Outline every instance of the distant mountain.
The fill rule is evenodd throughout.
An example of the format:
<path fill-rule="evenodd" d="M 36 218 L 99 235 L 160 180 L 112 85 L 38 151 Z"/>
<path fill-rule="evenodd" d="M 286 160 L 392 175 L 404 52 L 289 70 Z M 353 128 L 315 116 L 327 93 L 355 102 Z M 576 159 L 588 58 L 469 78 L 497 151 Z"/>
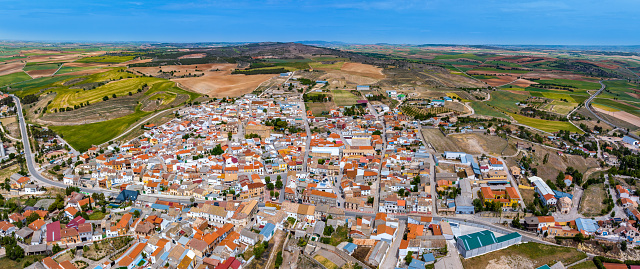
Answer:
<path fill-rule="evenodd" d="M 313 46 L 324 47 L 333 48 L 337 47 L 341 47 L 350 44 L 348 43 L 337 41 L 326 41 L 316 40 L 314 41 L 297 41 L 293 43 L 296 43 Z"/>

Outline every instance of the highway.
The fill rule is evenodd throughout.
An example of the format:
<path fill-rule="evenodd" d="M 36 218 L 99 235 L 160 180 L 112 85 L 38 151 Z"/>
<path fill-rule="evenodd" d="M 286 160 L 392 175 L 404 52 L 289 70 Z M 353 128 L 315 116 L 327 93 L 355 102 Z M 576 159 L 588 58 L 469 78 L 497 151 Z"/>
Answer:
<path fill-rule="evenodd" d="M 640 139 L 640 137 L 632 133 L 627 132 L 627 129 L 625 128 L 620 127 L 614 124 L 603 118 L 595 112 L 592 110 L 591 103 L 593 99 L 603 91 L 605 90 L 606 86 L 601 79 L 599 82 L 601 84 L 601 88 L 594 94 L 589 97 L 585 102 L 585 107 L 598 119 L 603 122 L 621 131 L 627 135 L 636 139 Z"/>

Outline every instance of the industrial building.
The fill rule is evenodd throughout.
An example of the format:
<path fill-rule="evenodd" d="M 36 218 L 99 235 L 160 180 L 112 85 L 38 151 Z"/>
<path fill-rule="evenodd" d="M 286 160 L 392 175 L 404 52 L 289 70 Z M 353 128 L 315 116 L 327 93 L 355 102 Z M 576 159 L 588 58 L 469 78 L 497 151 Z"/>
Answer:
<path fill-rule="evenodd" d="M 456 238 L 456 246 L 460 254 L 465 258 L 469 258 L 481 255 L 501 249 L 506 248 L 512 245 L 521 243 L 522 237 L 519 233 L 515 232 L 497 238 L 492 231 L 485 230 L 478 232 L 461 236 Z"/>

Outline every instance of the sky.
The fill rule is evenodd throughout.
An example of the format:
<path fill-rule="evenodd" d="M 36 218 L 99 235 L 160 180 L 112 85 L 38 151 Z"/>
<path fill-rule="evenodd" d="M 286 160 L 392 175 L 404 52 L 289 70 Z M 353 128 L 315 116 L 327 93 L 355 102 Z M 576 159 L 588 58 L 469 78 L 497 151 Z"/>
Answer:
<path fill-rule="evenodd" d="M 239 0 L 185 0 L 181 1 L 145 0 L 122 1 L 118 0 L 65 0 L 61 1 L 27 0 L 0 0 L 0 40 L 105 42 L 126 41 L 177 42 L 251 42 L 274 41 L 285 42 L 311 40 L 338 41 L 350 43 L 433 44 L 595 45 L 640 45 L 640 1 L 634 0 L 531 0 L 397 0 L 393 1 L 373 0 L 368 1 L 328 0 L 321 1 L 301 0 L 292 1 L 284 0 L 245 1 Z"/>

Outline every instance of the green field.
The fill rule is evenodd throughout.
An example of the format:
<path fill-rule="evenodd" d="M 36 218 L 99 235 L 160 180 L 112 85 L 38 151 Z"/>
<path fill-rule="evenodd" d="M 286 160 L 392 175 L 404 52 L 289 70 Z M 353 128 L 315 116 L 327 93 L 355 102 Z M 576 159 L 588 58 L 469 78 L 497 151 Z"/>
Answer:
<path fill-rule="evenodd" d="M 176 94 L 172 93 L 164 92 L 160 92 L 153 94 L 150 98 L 153 100 L 162 100 L 162 105 L 165 105 L 171 103 L 177 97 Z"/>
<path fill-rule="evenodd" d="M 631 83 L 624 81 L 607 81 L 603 83 L 608 87 L 597 97 L 609 98 L 611 99 L 615 98 L 619 100 L 632 101 L 636 102 L 640 101 L 636 96 L 636 94 L 640 94 L 640 85 Z"/>
<path fill-rule="evenodd" d="M 332 90 L 333 98 L 333 100 L 337 106 L 348 106 L 355 105 L 357 101 L 360 99 L 349 91 L 343 90 Z"/>
<path fill-rule="evenodd" d="M 503 66 L 512 67 L 523 67 L 519 64 L 505 61 L 497 61 L 492 60 L 484 62 L 484 65 Z"/>
<path fill-rule="evenodd" d="M 483 102 L 473 102 L 469 105 L 474 109 L 475 114 L 493 117 L 502 118 L 508 119 L 508 117 L 503 113 L 489 106 Z"/>
<path fill-rule="evenodd" d="M 11 93 L 15 93 L 17 96 L 22 97 L 29 94 L 38 94 L 41 89 L 54 87 L 61 86 L 63 81 L 74 77 L 72 76 L 55 76 L 51 77 L 45 77 L 39 78 L 17 83 L 11 86 Z"/>
<path fill-rule="evenodd" d="M 96 67 L 72 67 L 64 66 L 58 70 L 57 75 L 62 74 L 74 72 L 87 70 L 96 69 Z"/>
<path fill-rule="evenodd" d="M 487 103 L 501 110 L 510 112 L 515 113 L 520 111 L 520 107 L 516 103 L 526 100 L 529 97 L 526 95 L 513 93 L 505 91 L 495 91 L 490 93 L 491 95 L 491 99 L 485 103 Z"/>
<path fill-rule="evenodd" d="M 25 71 L 41 70 L 58 69 L 61 64 L 62 66 L 62 63 L 48 63 L 46 64 L 28 64 L 22 69 Z"/>
<path fill-rule="evenodd" d="M 15 57 L 0 57 L 0 62 L 10 61 L 15 60 L 27 58 L 24 56 L 17 56 Z"/>
<path fill-rule="evenodd" d="M 152 94 L 156 92 L 168 92 L 178 94 L 184 94 L 189 96 L 190 97 L 190 101 L 192 101 L 201 96 L 203 96 L 201 94 L 181 89 L 175 85 L 175 82 L 170 81 L 166 80 L 162 80 L 154 83 L 149 90 L 146 91 L 145 94 L 148 95 Z"/>
<path fill-rule="evenodd" d="M 346 62 L 338 62 L 331 64 L 323 64 L 319 62 L 313 62 L 308 64 L 310 65 L 309 66 L 316 69 L 327 69 L 340 70 L 344 64 Z"/>
<path fill-rule="evenodd" d="M 32 78 L 24 72 L 16 72 L 18 73 L 14 73 L 6 75 L 0 76 L 0 87 L 7 85 L 24 81 L 29 80 Z"/>
<path fill-rule="evenodd" d="M 519 74 L 531 72 L 532 71 L 522 70 L 510 70 L 500 69 L 489 67 L 480 67 L 472 69 L 475 71 L 491 71 L 501 73 L 515 73 Z"/>
<path fill-rule="evenodd" d="M 564 85 L 572 87 L 579 89 L 590 90 L 597 90 L 601 88 L 601 85 L 597 82 L 589 82 L 576 80 L 562 79 L 554 79 L 550 80 L 536 80 L 534 81 L 540 84 L 551 84 Z"/>
<path fill-rule="evenodd" d="M 595 104 L 600 105 L 612 108 L 622 111 L 624 111 L 637 116 L 640 116 L 640 108 L 634 106 L 621 103 L 614 100 L 609 99 L 605 99 L 598 97 L 593 100 L 594 105 Z"/>
<path fill-rule="evenodd" d="M 538 129 L 548 132 L 556 132 L 560 130 L 566 130 L 571 132 L 582 133 L 580 130 L 568 122 L 556 121 L 551 121 L 533 118 L 526 117 L 518 114 L 508 113 L 508 114 L 521 124 L 529 126 Z"/>
<path fill-rule="evenodd" d="M 438 55 L 434 57 L 434 60 L 441 60 L 454 59 L 458 59 L 463 58 L 476 60 L 480 61 L 484 61 L 485 59 L 484 57 L 469 53 L 465 53 L 463 54 L 448 54 Z"/>
<path fill-rule="evenodd" d="M 106 72 L 98 73 L 86 76 L 84 76 L 85 78 L 81 83 L 89 83 L 102 82 L 122 79 L 127 78 L 135 78 L 140 76 L 138 76 L 124 71 L 124 68 L 116 68 Z"/>
<path fill-rule="evenodd" d="M 114 81 L 98 87 L 92 90 L 72 89 L 67 88 L 54 90 L 57 94 L 53 101 L 49 106 L 50 109 L 72 107 L 75 105 L 79 105 L 83 103 L 89 102 L 92 104 L 98 102 L 103 101 L 103 97 L 107 96 L 110 100 L 114 94 L 117 96 L 123 96 L 128 95 L 129 92 L 136 93 L 138 89 L 142 89 L 143 85 L 146 84 L 150 85 L 163 79 L 148 77 L 139 77 L 137 78 L 133 78 Z"/>
<path fill-rule="evenodd" d="M 129 55 L 121 56 L 112 56 L 106 55 L 104 56 L 98 56 L 86 57 L 78 60 L 75 62 L 84 63 L 120 63 L 132 60 L 138 56 Z"/>
<path fill-rule="evenodd" d="M 108 141 L 125 131 L 130 126 L 142 118 L 152 113 L 150 112 L 143 112 L 136 108 L 136 112 L 126 116 L 111 120 L 95 123 L 80 125 L 58 126 L 50 126 L 51 129 L 63 137 L 72 147 L 81 152 L 84 152 L 94 144 L 98 145 Z"/>

